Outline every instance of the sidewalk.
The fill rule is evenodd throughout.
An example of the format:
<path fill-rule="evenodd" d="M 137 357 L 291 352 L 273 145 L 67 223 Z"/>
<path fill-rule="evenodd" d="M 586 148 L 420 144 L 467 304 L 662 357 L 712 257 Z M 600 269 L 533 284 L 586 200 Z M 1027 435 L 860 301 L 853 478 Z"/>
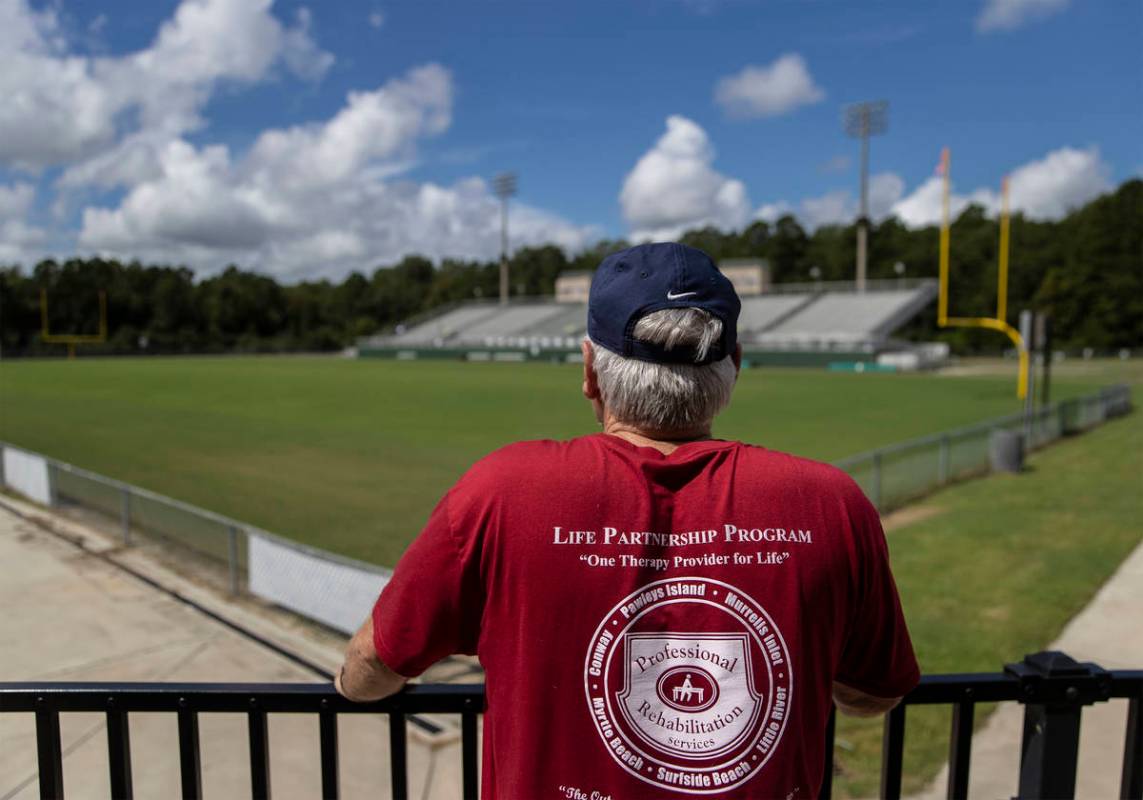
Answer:
<path fill-rule="evenodd" d="M 1083 610 L 1067 624 L 1060 637 L 1045 649 L 1065 651 L 1078 661 L 1092 661 L 1107 669 L 1136 669 L 1143 665 L 1143 574 L 1143 544 L 1139 544 Z M 1127 710 L 1126 699 L 1093 705 L 1084 710 L 1081 725 L 1076 798 L 1113 798 L 1119 796 Z M 974 737 L 971 756 L 969 797 L 1008 798 L 1016 795 L 1024 709 L 1016 703 L 1003 703 Z M 947 765 L 918 798 L 932 800 L 946 797 Z M 1134 631 L 1134 635 L 1124 635 L 1126 631 Z"/>
<path fill-rule="evenodd" d="M 4 496 L 0 501 L 0 655 L 0 678 L 9 681 L 100 681 L 317 682 L 316 675 L 102 560 L 97 553 L 110 552 L 153 578 L 331 671 L 339 664 L 343 643 L 329 634 L 304 634 L 223 599 L 127 552 L 116 552 L 113 543 L 96 534 Z M 269 717 L 271 782 L 277 798 L 310 798 L 320 796 L 317 716 L 280 714 Z M 388 724 L 382 716 L 344 715 L 339 719 L 342 797 L 389 797 Z M 202 714 L 200 720 L 204 797 L 240 797 L 249 795 L 248 748 L 244 714 Z M 173 797 L 179 794 L 177 733 L 174 714 L 131 714 L 130 727 L 135 792 L 137 797 Z M 63 714 L 61 719 L 65 788 L 69 798 L 106 798 L 109 789 L 105 727 L 102 714 Z M 460 791 L 460 740 L 451 730 L 431 741 L 409 734 L 409 786 L 411 797 L 457 797 Z M 31 714 L 0 714 L 0 800 L 30 800 L 38 796 L 34 723 Z M 81 538 L 88 552 L 12 512 L 13 508 L 45 519 L 64 536 Z"/>

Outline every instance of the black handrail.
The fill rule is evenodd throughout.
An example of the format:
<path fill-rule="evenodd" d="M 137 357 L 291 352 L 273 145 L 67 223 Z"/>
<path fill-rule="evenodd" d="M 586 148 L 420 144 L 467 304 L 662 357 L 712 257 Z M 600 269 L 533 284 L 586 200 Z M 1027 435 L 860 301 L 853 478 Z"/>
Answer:
<path fill-rule="evenodd" d="M 0 713 L 29 712 L 35 713 L 41 799 L 64 797 L 59 713 L 98 712 L 106 713 L 111 793 L 116 798 L 132 796 L 128 712 L 167 712 L 177 714 L 182 797 L 201 798 L 198 714 L 220 712 L 245 712 L 248 720 L 252 797 L 270 797 L 266 715 L 272 713 L 310 713 L 318 715 L 323 798 L 338 797 L 337 714 L 385 714 L 389 716 L 392 797 L 408 797 L 406 723 L 409 714 L 460 714 L 461 722 L 463 798 L 478 797 L 477 719 L 485 704 L 482 684 L 412 685 L 398 695 L 374 703 L 356 704 L 338 696 L 329 684 L 0 683 Z M 1060 653 L 1040 653 L 1008 666 L 1004 673 L 928 675 L 884 720 L 881 797 L 900 797 L 907 707 L 921 705 L 952 705 L 953 711 L 950 735 L 948 798 L 967 797 L 975 704 L 985 702 L 1017 701 L 1025 705 L 1026 722 L 1021 752 L 1019 797 L 1073 796 L 1078 744 L 1078 722 L 1083 706 L 1113 698 L 1129 699 L 1120 797 L 1143 800 L 1143 670 L 1106 671 L 1093 664 L 1078 664 Z M 827 731 L 826 765 L 820 797 L 831 797 L 835 719 L 831 713 Z"/>

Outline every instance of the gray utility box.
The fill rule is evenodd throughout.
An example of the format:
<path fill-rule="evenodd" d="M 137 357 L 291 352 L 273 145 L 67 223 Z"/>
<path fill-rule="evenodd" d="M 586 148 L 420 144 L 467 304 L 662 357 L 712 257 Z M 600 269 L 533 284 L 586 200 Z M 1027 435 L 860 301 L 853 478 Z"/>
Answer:
<path fill-rule="evenodd" d="M 993 472 L 1000 472 L 1019 473 L 1023 468 L 1025 452 L 1024 435 L 1020 433 L 998 428 L 991 431 L 989 442 L 990 465 Z"/>

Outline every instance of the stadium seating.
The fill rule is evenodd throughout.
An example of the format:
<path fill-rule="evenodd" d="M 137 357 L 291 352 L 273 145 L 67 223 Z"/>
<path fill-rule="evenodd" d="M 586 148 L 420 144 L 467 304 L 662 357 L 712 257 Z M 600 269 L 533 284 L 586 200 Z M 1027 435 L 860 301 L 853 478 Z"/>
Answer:
<path fill-rule="evenodd" d="M 871 282 L 868 292 L 858 293 L 849 285 L 792 286 L 785 292 L 779 284 L 773 293 L 743 298 L 739 327 L 740 339 L 746 347 L 782 350 L 873 350 L 883 344 L 892 333 L 932 301 L 937 291 L 933 281 L 906 285 L 895 282 Z M 365 346 L 404 347 L 574 349 L 586 331 L 586 305 L 558 303 L 549 298 L 515 299 L 505 308 L 493 300 L 470 301 L 423 320 L 392 336 L 372 337 Z"/>
<path fill-rule="evenodd" d="M 414 326 L 392 337 L 378 340 L 393 345 L 436 345 L 443 344 L 476 323 L 496 314 L 499 309 L 497 305 L 486 303 L 471 303 L 454 308 Z"/>
<path fill-rule="evenodd" d="M 521 304 L 511 304 L 505 308 L 501 308 L 493 315 L 479 320 L 461 332 L 457 338 L 461 341 L 475 344 L 486 343 L 485 340 L 519 335 L 523 332 L 561 313 L 566 307 L 550 301 Z"/>
<path fill-rule="evenodd" d="M 904 290 L 880 290 L 863 292 L 825 292 L 814 297 L 793 313 L 765 328 L 756 330 L 750 340 L 758 343 L 789 346 L 824 347 L 872 345 L 882 342 L 894 331 L 914 316 L 934 298 L 936 288 L 929 284 L 922 284 L 916 288 Z"/>
<path fill-rule="evenodd" d="M 808 304 L 815 299 L 815 295 L 799 294 L 766 295 L 743 298 L 739 321 L 739 330 L 744 333 L 764 331 Z"/>

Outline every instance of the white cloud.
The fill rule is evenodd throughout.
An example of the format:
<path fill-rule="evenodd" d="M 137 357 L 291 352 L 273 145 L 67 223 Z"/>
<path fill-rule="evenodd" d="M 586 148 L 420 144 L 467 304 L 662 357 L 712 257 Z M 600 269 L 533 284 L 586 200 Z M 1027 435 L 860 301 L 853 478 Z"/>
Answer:
<path fill-rule="evenodd" d="M 352 269 L 369 269 L 415 251 L 434 257 L 493 257 L 499 250 L 499 204 L 483 180 L 471 177 L 446 186 L 398 180 L 416 159 L 418 143 L 451 125 L 454 89 L 451 74 L 438 64 L 423 65 L 370 91 L 351 91 L 342 107 L 326 120 L 261 131 L 240 154 L 221 144 L 190 142 L 191 131 L 204 138 L 206 104 L 222 87 L 255 85 L 283 69 L 308 80 L 322 76 L 333 61 L 310 37 L 313 19 L 304 7 L 288 25 L 271 14 L 271 0 L 183 0 L 144 50 L 113 57 L 74 56 L 52 7 L 37 13 L 23 0 L 0 0 L 0 45 L 10 57 L 0 75 L 0 91 L 10 101 L 0 106 L 0 165 L 30 170 L 62 166 L 50 206 L 59 221 L 79 209 L 80 229 L 72 234 L 81 252 L 188 265 L 207 273 L 232 262 L 285 277 L 340 276 Z M 26 222 L 34 195 L 30 184 L 0 188 L 0 257 L 30 262 L 42 255 L 48 235 Z M 512 246 L 553 242 L 578 250 L 599 232 L 515 202 L 511 219 Z M 110 190 L 119 192 L 107 205 L 88 204 Z"/>
<path fill-rule="evenodd" d="M 853 223 L 858 216 L 859 204 L 853 193 L 846 189 L 837 189 L 816 197 L 804 198 L 796 208 L 783 201 L 762 205 L 755 214 L 756 218 L 772 222 L 786 213 L 794 213 L 805 227 L 813 229 L 826 225 L 845 225 Z M 879 221 L 890 215 L 894 206 L 903 194 L 905 186 L 901 177 L 891 172 L 873 174 L 869 180 L 869 215 L 874 220 Z"/>
<path fill-rule="evenodd" d="M 381 11 L 374 11 L 368 15 L 368 24 L 375 29 L 379 29 L 384 25 L 385 17 Z"/>
<path fill-rule="evenodd" d="M 723 228 L 739 228 L 751 217 L 751 206 L 743 183 L 725 176 L 713 169 L 714 150 L 705 131 L 696 122 L 674 114 L 666 120 L 666 131 L 651 149 L 642 156 L 625 179 L 620 195 L 620 201 L 624 215 L 633 230 L 632 238 L 638 240 L 674 238 L 684 230 L 707 225 Z"/>
<path fill-rule="evenodd" d="M 28 218 L 35 196 L 35 188 L 29 183 L 24 182 L 5 185 L 0 183 L 0 266 L 14 263 L 31 264 L 42 254 L 42 248 L 47 238 L 45 231 L 28 223 Z"/>
<path fill-rule="evenodd" d="M 741 118 L 776 116 L 787 113 L 800 106 L 816 103 L 825 98 L 825 92 L 815 84 L 802 57 L 794 52 L 783 55 L 768 66 L 747 65 L 739 73 L 719 79 L 715 89 L 715 100 L 729 116 Z"/>
<path fill-rule="evenodd" d="M 880 220 L 890 215 L 894 206 L 904 193 L 905 183 L 903 179 L 893 172 L 877 173 L 869 178 L 869 215 L 875 220 Z"/>
<path fill-rule="evenodd" d="M 976 20 L 976 27 L 979 32 L 987 32 L 1016 29 L 1028 23 L 1057 13 L 1067 8 L 1071 0 L 986 0 Z"/>
<path fill-rule="evenodd" d="M 1043 159 L 1029 162 L 1015 169 L 1009 177 L 1011 210 L 1035 219 L 1058 219 L 1111 187 L 1107 168 L 1095 146 L 1085 150 L 1064 147 L 1048 153 Z M 938 224 L 941 218 L 943 182 L 939 177 L 931 177 L 893 206 L 893 211 L 905 224 L 913 227 Z M 950 215 L 955 219 L 971 202 L 983 206 L 990 215 L 998 214 L 1001 204 L 999 192 L 991 188 L 979 188 L 967 195 L 950 193 Z"/>
<path fill-rule="evenodd" d="M 1097 148 L 1093 147 L 1084 150 L 1068 147 L 1064 147 L 1048 153 L 1042 160 L 1029 162 L 1013 171 L 1010 177 L 1010 207 L 1036 219 L 1057 219 L 1110 188 L 1109 169 L 1103 162 Z"/>
<path fill-rule="evenodd" d="M 301 77 L 318 78 L 332 65 L 332 56 L 319 49 L 309 36 L 310 12 L 300 8 L 294 27 L 285 27 L 270 12 L 271 0 L 183 0 L 149 47 L 120 57 L 69 56 L 62 25 L 52 10 L 37 12 L 24 0 L 0 0 L 0 48 L 6 53 L 0 83 L 0 162 L 30 171 L 107 153 L 132 134 L 172 136 L 203 126 L 200 111 L 218 84 L 225 82 L 253 83 L 263 78 L 278 62 Z"/>
<path fill-rule="evenodd" d="M 407 77 L 392 81 L 373 92 L 351 92 L 344 107 L 330 121 L 318 126 L 296 126 L 288 129 L 267 131 L 261 134 L 250 153 L 250 168 L 256 175 L 273 183 L 284 182 L 296 187 L 313 187 L 339 182 L 372 161 L 408 157 L 415 141 L 422 136 L 441 133 L 448 127 L 451 119 L 452 81 L 448 71 L 435 63 L 409 71 Z"/>
<path fill-rule="evenodd" d="M 432 64 L 415 69 L 373 91 L 351 93 L 342 109 L 325 122 L 264 131 L 244 158 L 234 161 L 225 146 L 196 147 L 179 138 L 168 143 L 158 155 L 155 171 L 133 186 L 117 208 L 87 208 L 78 242 L 84 251 L 165 261 L 177 260 L 205 270 L 217 269 L 231 261 L 289 278 L 322 276 L 339 277 L 352 270 L 367 270 L 415 251 L 433 257 L 493 257 L 499 248 L 499 203 L 483 180 L 472 177 L 449 186 L 393 180 L 414 155 L 419 139 L 444 131 L 450 121 L 453 90 L 451 76 L 442 66 Z M 514 204 L 511 219 L 512 246 L 555 242 L 575 251 L 597 233 L 526 205 Z"/>
<path fill-rule="evenodd" d="M 797 215 L 806 227 L 813 229 L 826 225 L 844 224 L 853 222 L 856 215 L 856 204 L 852 194 L 847 190 L 836 190 L 817 197 L 806 198 L 801 201 Z"/>
<path fill-rule="evenodd" d="M 771 223 L 775 222 L 780 218 L 785 215 L 794 213 L 794 209 L 785 201 L 776 201 L 778 202 L 764 204 L 758 208 L 754 215 L 755 219 Z"/>

